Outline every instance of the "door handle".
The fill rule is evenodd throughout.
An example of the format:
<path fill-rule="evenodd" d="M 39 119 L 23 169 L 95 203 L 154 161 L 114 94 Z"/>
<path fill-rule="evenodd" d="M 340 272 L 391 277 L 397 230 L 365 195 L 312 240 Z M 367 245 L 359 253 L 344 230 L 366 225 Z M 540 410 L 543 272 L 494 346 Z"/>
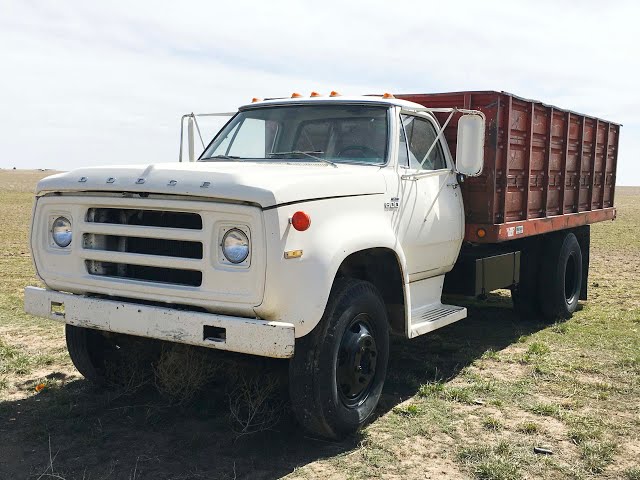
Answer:
<path fill-rule="evenodd" d="M 451 183 L 447 184 L 448 187 L 452 187 L 453 189 L 457 189 L 459 185 L 458 183 Z"/>

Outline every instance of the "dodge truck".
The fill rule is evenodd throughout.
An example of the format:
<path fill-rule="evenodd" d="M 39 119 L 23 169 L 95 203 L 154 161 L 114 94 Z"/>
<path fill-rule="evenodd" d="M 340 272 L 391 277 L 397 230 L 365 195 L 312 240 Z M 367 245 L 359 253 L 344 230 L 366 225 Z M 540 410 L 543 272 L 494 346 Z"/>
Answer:
<path fill-rule="evenodd" d="M 615 218 L 614 191 L 620 125 L 501 92 L 477 91 L 436 94 L 341 96 L 338 92 L 253 101 L 228 114 L 231 118 L 195 158 L 200 115 L 185 115 L 181 132 L 180 162 L 84 168 L 42 179 L 37 186 L 29 243 L 36 271 L 46 288 L 26 287 L 26 312 L 65 323 L 68 352 L 81 375 L 100 384 L 112 353 L 126 335 L 288 360 L 291 409 L 304 429 L 321 437 L 338 438 L 358 430 L 372 415 L 383 389 L 389 355 L 389 334 L 413 338 L 466 318 L 465 306 L 443 303 L 442 294 L 456 294 L 445 298 L 479 297 L 497 289 L 511 289 L 514 306 L 523 315 L 549 320 L 569 318 L 587 295 L 589 256 L 589 224 Z"/>

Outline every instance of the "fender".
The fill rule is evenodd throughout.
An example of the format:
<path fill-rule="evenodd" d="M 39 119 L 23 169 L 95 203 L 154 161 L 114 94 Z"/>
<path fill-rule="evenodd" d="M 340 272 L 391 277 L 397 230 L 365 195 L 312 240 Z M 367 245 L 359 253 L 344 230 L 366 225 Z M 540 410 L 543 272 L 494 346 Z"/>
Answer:
<path fill-rule="evenodd" d="M 335 277 L 342 262 L 351 254 L 370 248 L 386 248 L 395 252 L 403 278 L 403 288 L 407 297 L 406 285 L 408 281 L 405 265 L 405 256 L 393 230 L 389 212 L 384 212 L 384 195 L 366 195 L 347 198 L 321 200 L 280 207 L 281 208 L 264 211 L 264 223 L 267 234 L 267 261 L 264 302 L 254 309 L 259 318 L 295 324 L 295 337 L 302 337 L 311 331 L 322 318 Z M 288 223 L 291 217 L 298 209 L 305 212 L 311 217 L 311 226 L 304 232 L 297 231 Z M 302 257 L 293 259 L 284 259 L 284 251 L 302 250 Z M 275 232 L 280 232 L 278 239 Z"/>

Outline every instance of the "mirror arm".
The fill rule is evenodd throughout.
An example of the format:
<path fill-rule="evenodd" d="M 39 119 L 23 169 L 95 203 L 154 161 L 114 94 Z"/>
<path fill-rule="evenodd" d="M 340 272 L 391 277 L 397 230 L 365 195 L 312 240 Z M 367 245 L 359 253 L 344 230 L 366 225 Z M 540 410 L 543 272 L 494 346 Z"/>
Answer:
<path fill-rule="evenodd" d="M 440 176 L 446 174 L 453 174 L 456 172 L 453 170 L 447 170 L 441 169 L 443 170 L 429 170 L 416 173 L 402 175 L 400 179 L 407 180 L 416 180 L 427 177 Z"/>
<path fill-rule="evenodd" d="M 420 164 L 423 166 L 428 156 L 436 145 L 450 121 L 455 113 L 461 113 L 467 115 L 478 115 L 485 121 L 485 116 L 483 112 L 478 110 L 461 109 L 456 107 L 450 108 L 405 108 L 403 107 L 399 113 L 417 113 L 421 112 L 432 113 L 449 113 L 449 116 L 438 132 L 437 136 Z M 424 173 L 419 173 L 402 175 L 402 179 L 415 179 L 427 176 L 433 172 L 426 172 Z M 463 175 L 457 180 L 461 183 L 460 178 L 464 179 L 466 176 L 455 172 L 459 175 Z"/>
<path fill-rule="evenodd" d="M 190 114 L 185 114 L 181 117 L 180 124 L 180 136 L 179 157 L 179 162 L 182 162 L 183 153 L 184 135 L 184 123 L 185 119 L 189 118 L 194 114 L 192 113 Z"/>
<path fill-rule="evenodd" d="M 444 124 L 442 125 L 434 141 L 420 163 L 421 167 L 423 167 L 429 155 L 435 147 L 436 146 L 444 131 L 446 127 L 449 123 L 453 116 L 455 112 L 456 111 L 451 111 L 451 112 L 448 117 Z"/>
<path fill-rule="evenodd" d="M 179 157 L 178 161 L 182 162 L 183 155 L 184 135 L 184 119 L 190 119 L 195 125 L 202 145 L 204 149 L 205 146 L 199 125 L 197 121 L 197 117 L 220 117 L 233 116 L 238 112 L 223 112 L 215 113 L 197 114 L 193 113 L 182 115 L 180 122 L 180 136 Z M 193 139 L 191 139 L 190 144 L 191 146 L 193 143 Z M 192 133 L 192 126 L 191 128 L 191 135 Z"/>
<path fill-rule="evenodd" d="M 204 150 L 205 146 L 202 136 L 196 116 L 193 112 L 191 115 L 191 117 L 192 117 L 201 142 L 201 143 Z"/>

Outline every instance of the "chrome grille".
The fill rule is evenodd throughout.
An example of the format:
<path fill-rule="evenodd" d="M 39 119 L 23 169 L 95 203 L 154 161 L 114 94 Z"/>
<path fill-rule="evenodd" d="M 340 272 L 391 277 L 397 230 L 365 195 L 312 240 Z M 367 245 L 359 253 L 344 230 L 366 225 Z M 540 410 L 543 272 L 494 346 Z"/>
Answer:
<path fill-rule="evenodd" d="M 82 244 L 87 272 L 91 275 L 116 278 L 123 278 L 148 282 L 196 287 L 202 286 L 202 274 L 203 244 L 201 239 L 203 224 L 201 215 L 197 213 L 161 210 L 120 208 L 87 208 L 82 237 Z"/>
<path fill-rule="evenodd" d="M 266 263 L 263 214 L 259 207 L 222 202 L 209 198 L 167 196 L 160 198 L 135 197 L 124 194 L 119 195 L 83 194 L 44 196 L 38 199 L 32 239 L 35 260 L 39 273 L 50 288 L 79 294 L 104 295 L 171 304 L 189 305 L 213 312 L 252 316 L 254 307 L 263 301 Z M 252 248 L 250 265 L 237 267 L 224 263 L 219 244 L 224 228 L 240 226 L 250 232 Z M 62 250 L 51 243 L 50 221 L 63 214 L 71 217 L 73 228 L 73 240 L 69 248 Z"/>
<path fill-rule="evenodd" d="M 90 260 L 85 260 L 86 266 L 88 272 L 93 275 L 148 281 L 159 283 L 167 283 L 171 284 L 198 287 L 202 285 L 202 272 L 193 270 L 138 265 L 122 263 L 118 263 Z"/>
<path fill-rule="evenodd" d="M 159 227 L 163 227 L 187 229 L 202 230 L 202 219 L 200 215 L 196 213 L 187 212 L 165 211 L 142 209 L 95 208 L 88 208 L 86 218 L 87 222 Z"/>
<path fill-rule="evenodd" d="M 128 236 L 108 235 L 89 233 L 83 234 L 83 248 L 96 250 L 115 251 L 143 254 L 176 257 L 199 259 L 203 259 L 203 242 L 150 238 L 144 238 Z"/>

